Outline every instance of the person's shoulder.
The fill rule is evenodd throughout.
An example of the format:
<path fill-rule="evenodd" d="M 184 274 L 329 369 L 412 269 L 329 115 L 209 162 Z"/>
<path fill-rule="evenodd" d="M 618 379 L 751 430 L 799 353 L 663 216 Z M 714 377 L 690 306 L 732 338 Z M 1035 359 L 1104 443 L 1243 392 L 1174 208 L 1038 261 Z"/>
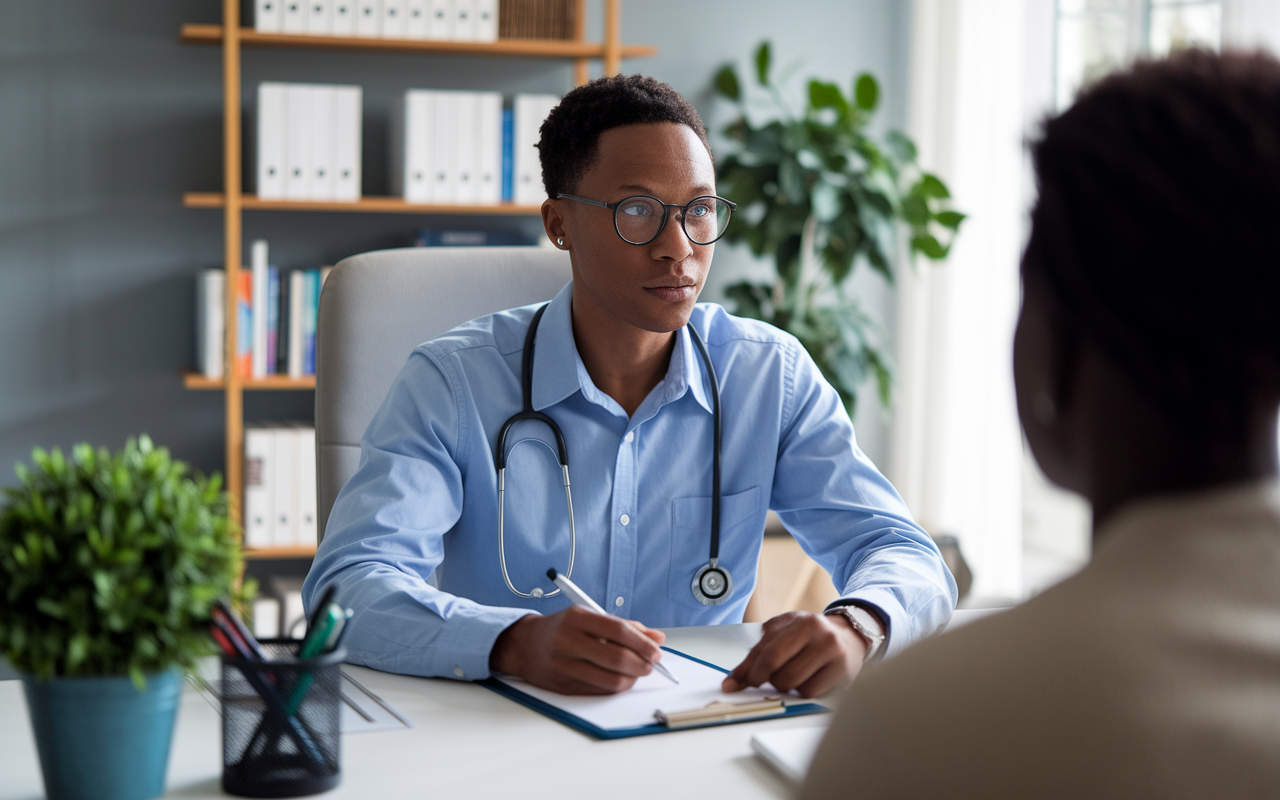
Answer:
<path fill-rule="evenodd" d="M 526 333 L 533 315 L 542 303 L 499 311 L 471 319 L 419 345 L 414 351 L 438 360 L 445 360 L 465 352 L 480 349 L 489 350 L 502 357 L 522 350 Z"/>
<path fill-rule="evenodd" d="M 791 334 L 765 321 L 734 315 L 717 303 L 704 302 L 696 305 L 690 320 L 710 346 L 718 347 L 731 346 L 737 343 L 765 345 L 782 349 L 801 348 L 798 340 Z"/>

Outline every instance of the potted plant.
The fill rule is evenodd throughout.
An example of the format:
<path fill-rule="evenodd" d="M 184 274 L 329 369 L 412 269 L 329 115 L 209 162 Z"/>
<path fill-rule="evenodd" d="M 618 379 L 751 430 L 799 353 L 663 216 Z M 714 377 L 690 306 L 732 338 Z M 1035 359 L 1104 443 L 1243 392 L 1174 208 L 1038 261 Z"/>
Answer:
<path fill-rule="evenodd" d="M 207 629 L 214 600 L 234 595 L 241 562 L 220 480 L 189 475 L 188 467 L 143 435 L 116 453 L 77 444 L 68 460 L 59 449 L 33 451 L 34 467 L 18 464 L 19 488 L 5 490 L 0 515 L 0 650 L 21 674 L 48 797 L 134 800 L 162 795 L 169 748 L 185 666 L 214 649 Z"/>
<path fill-rule="evenodd" d="M 717 92 L 739 106 L 740 115 L 723 131 L 735 148 L 720 161 L 717 177 L 722 194 L 739 205 L 724 238 L 731 242 L 746 242 L 756 255 L 773 255 L 777 276 L 769 283 L 742 281 L 726 289 L 737 314 L 767 321 L 796 335 L 853 413 L 859 387 L 870 374 L 875 377 L 882 403 L 889 406 L 893 364 L 882 346 L 878 323 L 858 306 L 843 288 L 857 264 L 864 263 L 893 283 L 892 256 L 898 249 L 900 231 L 907 232 L 909 252 L 936 261 L 945 257 L 965 215 L 947 207 L 949 192 L 943 181 L 917 167 L 915 144 L 897 130 L 876 138 L 867 130 L 879 101 L 879 85 L 871 74 L 858 75 L 847 94 L 835 83 L 810 79 L 805 104 L 794 112 L 771 77 L 771 45 L 766 41 L 758 47 L 754 59 L 757 82 L 769 99 L 770 112 L 762 122 L 753 122 L 748 98 L 732 64 L 722 67 L 713 80 Z"/>

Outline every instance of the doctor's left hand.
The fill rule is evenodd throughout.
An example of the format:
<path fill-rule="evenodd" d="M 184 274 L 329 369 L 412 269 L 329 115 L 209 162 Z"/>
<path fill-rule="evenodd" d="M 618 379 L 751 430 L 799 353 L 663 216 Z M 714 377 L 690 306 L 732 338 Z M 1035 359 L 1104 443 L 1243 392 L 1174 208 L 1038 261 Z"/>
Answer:
<path fill-rule="evenodd" d="M 724 692 L 735 692 L 749 686 L 758 687 L 767 682 L 782 692 L 796 691 L 803 697 L 815 697 L 846 686 L 852 682 L 859 672 L 867 652 L 867 643 L 842 616 L 827 616 L 801 611 L 793 611 L 776 616 L 763 623 L 763 637 L 722 683 Z"/>
<path fill-rule="evenodd" d="M 613 694 L 629 689 L 639 677 L 649 674 L 662 655 L 659 645 L 665 641 L 665 634 L 636 622 L 599 614 L 574 605 L 559 612 L 548 615 L 526 615 L 505 629 L 495 642 L 490 655 L 491 669 L 522 678 L 536 686 L 564 694 L 579 695 Z"/>

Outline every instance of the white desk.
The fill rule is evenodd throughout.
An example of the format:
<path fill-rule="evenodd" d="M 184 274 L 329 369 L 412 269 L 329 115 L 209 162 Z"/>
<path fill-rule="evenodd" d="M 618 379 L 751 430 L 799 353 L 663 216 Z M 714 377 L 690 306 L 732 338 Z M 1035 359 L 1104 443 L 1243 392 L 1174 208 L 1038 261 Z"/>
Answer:
<path fill-rule="evenodd" d="M 343 668 L 414 722 L 415 729 L 344 735 L 341 786 L 320 797 L 392 800 L 396 798 L 496 798 L 502 800 L 594 797 L 655 799 L 667 793 L 678 797 L 789 798 L 787 783 L 752 755 L 748 741 L 755 730 L 822 724 L 826 717 L 809 716 L 749 723 L 600 742 L 479 686 L 451 680 L 412 678 L 347 665 Z M 220 798 L 221 732 L 219 716 L 204 698 L 190 688 L 184 693 L 171 753 L 166 798 Z M 0 799 L 35 800 L 44 796 L 39 766 L 20 681 L 0 681 Z M 733 667 L 760 636 L 758 624 L 668 629 L 668 645 L 710 662 Z"/>
<path fill-rule="evenodd" d="M 342 784 L 322 797 L 391 800 L 407 798 L 526 800 L 568 800 L 581 797 L 654 800 L 662 796 L 716 798 L 790 798 L 791 790 L 784 780 L 750 753 L 749 737 L 758 730 L 824 725 L 827 716 L 807 716 L 754 722 L 601 742 L 513 702 L 485 688 L 460 681 L 406 677 L 353 666 L 343 667 L 414 722 L 415 729 L 351 734 L 342 737 Z M 167 798 L 223 798 L 220 790 L 221 746 L 220 717 L 204 698 L 189 687 L 184 693 L 169 764 Z M 44 795 L 37 756 L 19 680 L 0 680 L 0 800 L 37 800 Z M 736 665 L 760 636 L 760 624 L 667 629 L 669 646 L 727 668 Z M 956 611 L 952 628 L 993 612 L 989 611 Z"/>

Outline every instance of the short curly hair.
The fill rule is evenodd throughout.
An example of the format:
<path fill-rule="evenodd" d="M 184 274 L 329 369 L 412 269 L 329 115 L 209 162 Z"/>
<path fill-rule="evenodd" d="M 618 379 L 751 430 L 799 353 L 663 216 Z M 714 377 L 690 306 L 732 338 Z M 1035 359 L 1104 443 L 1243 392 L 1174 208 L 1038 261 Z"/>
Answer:
<path fill-rule="evenodd" d="M 1040 188 L 1023 265 L 1024 274 L 1043 276 L 1073 328 L 1097 343 L 1172 411 L 1192 420 L 1245 418 L 1241 406 L 1261 393 L 1276 391 L 1280 373 L 1280 279 L 1272 226 L 1280 216 L 1280 61 L 1262 52 L 1216 54 L 1192 49 L 1163 60 L 1141 61 L 1102 80 L 1082 93 L 1070 109 L 1046 120 L 1030 149 Z"/>
<path fill-rule="evenodd" d="M 549 198 L 555 198 L 561 193 L 573 193 L 585 173 L 593 164 L 598 154 L 599 137 L 606 131 L 627 125 L 669 122 L 686 125 L 697 135 L 714 161 L 703 121 L 692 105 L 669 85 L 650 77 L 636 74 L 603 77 L 571 90 L 551 112 L 540 128 L 539 149 L 544 187 Z"/>

